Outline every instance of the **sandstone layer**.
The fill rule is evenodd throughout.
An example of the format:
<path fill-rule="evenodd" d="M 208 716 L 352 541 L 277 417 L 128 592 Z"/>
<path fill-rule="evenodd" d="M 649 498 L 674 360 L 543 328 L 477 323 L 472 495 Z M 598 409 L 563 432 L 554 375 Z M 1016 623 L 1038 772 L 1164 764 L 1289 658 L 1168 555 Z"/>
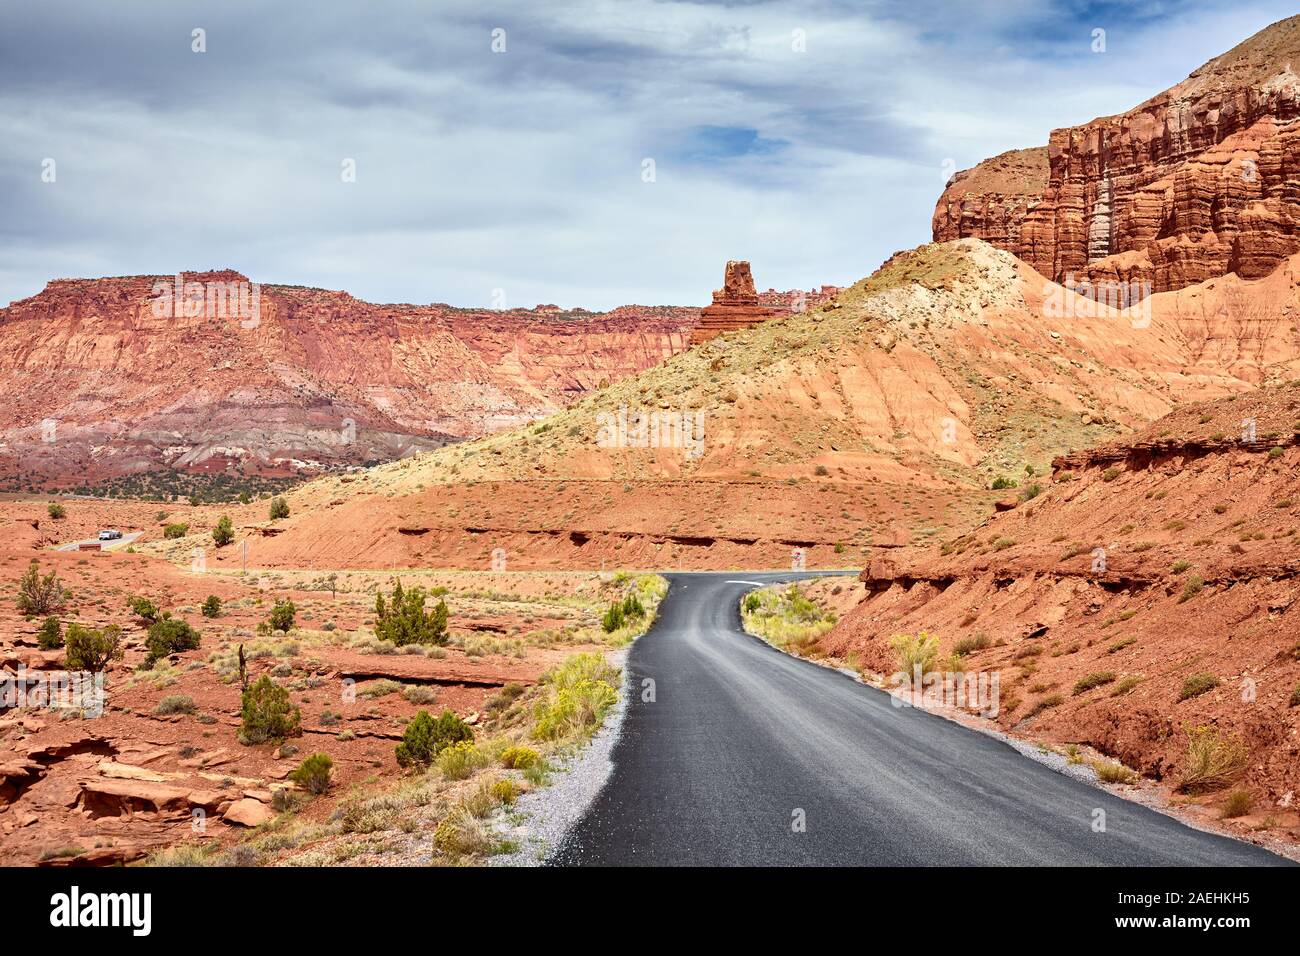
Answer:
<path fill-rule="evenodd" d="M 1300 125 L 1300 82 L 1292 66 L 1300 61 L 1300 16 L 1274 24 L 1192 73 L 1186 80 L 1125 113 L 1054 131 L 1046 148 L 1008 152 L 954 176 L 937 204 L 932 225 L 935 241 L 975 235 L 1008 250 L 1057 282 L 1132 283 L 1141 293 L 1178 289 L 1230 272 L 1250 279 L 1264 276 L 1300 248 Z"/>
<path fill-rule="evenodd" d="M 503 311 L 457 309 L 442 305 L 377 305 L 357 300 L 345 292 L 276 285 L 254 286 L 236 272 L 187 273 L 179 282 L 200 291 L 194 309 L 159 292 L 176 284 L 170 276 L 51 281 L 43 292 L 0 311 L 0 476 L 68 484 L 165 468 L 191 471 L 294 475 L 336 466 L 372 463 L 480 435 L 554 412 L 598 386 L 647 368 L 685 348 L 699 311 L 693 308 L 627 306 L 608 313 L 562 312 L 553 307 Z M 256 311 L 238 308 L 237 296 L 214 301 L 211 289 L 256 289 Z"/>

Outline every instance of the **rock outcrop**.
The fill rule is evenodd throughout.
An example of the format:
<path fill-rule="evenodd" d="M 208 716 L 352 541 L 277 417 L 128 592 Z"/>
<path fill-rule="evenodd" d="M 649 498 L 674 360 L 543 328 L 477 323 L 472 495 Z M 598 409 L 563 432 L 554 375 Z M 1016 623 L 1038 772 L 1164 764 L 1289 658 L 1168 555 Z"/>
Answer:
<path fill-rule="evenodd" d="M 1005 153 L 953 177 L 937 205 L 932 225 L 935 241 L 976 236 L 1015 254 L 1055 281 L 1140 283 L 1143 292 L 1174 290 L 1231 272 L 1250 279 L 1266 275 L 1300 246 L 1300 84 L 1292 64 L 1300 64 L 1300 16 L 1274 24 L 1192 73 L 1187 80 L 1125 113 L 1052 132 L 1048 147 Z"/>
<path fill-rule="evenodd" d="M 694 345 L 706 342 L 722 333 L 748 327 L 788 311 L 774 304 L 763 304 L 755 288 L 749 262 L 732 260 L 726 263 L 723 288 L 713 291 L 711 305 L 703 309 L 689 342 Z"/>

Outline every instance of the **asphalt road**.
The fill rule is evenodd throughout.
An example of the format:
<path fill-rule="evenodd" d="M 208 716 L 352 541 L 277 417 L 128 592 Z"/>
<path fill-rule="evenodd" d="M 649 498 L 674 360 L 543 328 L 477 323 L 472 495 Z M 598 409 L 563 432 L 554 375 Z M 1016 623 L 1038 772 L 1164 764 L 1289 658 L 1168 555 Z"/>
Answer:
<path fill-rule="evenodd" d="M 75 551 L 83 546 L 100 545 L 103 550 L 112 550 L 129 545 L 140 537 L 143 532 L 136 531 L 124 534 L 121 538 L 101 541 L 96 537 L 70 542 L 58 546 L 53 550 L 62 551 Z"/>
<path fill-rule="evenodd" d="M 672 586 L 655 626 L 632 647 L 628 662 L 634 688 L 607 783 L 549 860 L 561 865 L 1267 865 L 1287 862 L 1257 847 L 1205 833 L 1050 769 L 995 739 L 915 708 L 896 708 L 888 695 L 829 669 L 784 655 L 742 631 L 737 604 L 752 582 L 791 579 L 793 574 L 668 574 Z M 654 680 L 655 702 L 642 702 L 643 679 Z M 1105 811 L 1105 832 L 1094 831 L 1095 810 Z M 794 832 L 801 813 L 807 829 Z"/>

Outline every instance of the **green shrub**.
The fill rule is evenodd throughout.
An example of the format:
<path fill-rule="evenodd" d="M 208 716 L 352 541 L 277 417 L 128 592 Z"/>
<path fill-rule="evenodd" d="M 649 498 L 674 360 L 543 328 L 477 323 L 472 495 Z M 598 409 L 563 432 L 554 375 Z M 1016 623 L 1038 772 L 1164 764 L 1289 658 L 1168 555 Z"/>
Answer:
<path fill-rule="evenodd" d="M 382 592 L 376 596 L 376 612 L 375 637 L 380 640 L 387 640 L 397 646 L 416 644 L 442 646 L 449 641 L 447 604 L 442 599 L 430 612 L 424 610 L 428 592 L 418 586 L 404 591 L 399 579 L 395 584 L 390 601 L 386 602 Z"/>
<path fill-rule="evenodd" d="M 1186 678 L 1179 695 L 1178 701 L 1182 701 L 1199 696 L 1219 686 L 1220 680 L 1214 675 L 1207 673 L 1197 673 Z"/>
<path fill-rule="evenodd" d="M 175 619 L 166 616 L 150 626 L 146 640 L 147 657 L 146 664 L 151 664 L 163 657 L 183 651 L 197 649 L 200 645 L 200 633 L 183 620 Z"/>
<path fill-rule="evenodd" d="M 1022 502 L 1026 502 L 1032 500 L 1037 497 L 1042 493 L 1042 485 L 1037 482 L 1033 482 L 1020 491 L 1019 497 Z"/>
<path fill-rule="evenodd" d="M 1300 684 L 1297 684 L 1292 693 L 1289 702 L 1289 706 L 1292 707 L 1300 706 Z"/>
<path fill-rule="evenodd" d="M 1280 446 L 1275 446 L 1269 449 L 1268 456 L 1271 459 L 1277 459 L 1283 456 L 1285 450 Z"/>
<path fill-rule="evenodd" d="M 114 624 L 101 629 L 92 629 L 72 622 L 67 628 L 65 636 L 65 665 L 68 670 L 98 672 L 103 671 L 110 660 L 120 660 L 123 656 L 121 629 Z"/>
<path fill-rule="evenodd" d="M 446 780 L 466 780 L 475 770 L 484 765 L 486 759 L 471 740 L 462 740 L 444 747 L 438 753 L 435 759 L 438 770 Z"/>
<path fill-rule="evenodd" d="M 1115 681 L 1117 675 L 1112 671 L 1092 672 L 1080 679 L 1074 684 L 1073 692 L 1076 697 L 1092 689 Z"/>
<path fill-rule="evenodd" d="M 66 514 L 66 510 L 62 504 L 52 502 L 47 505 L 47 512 L 52 519 L 58 520 L 64 518 Z"/>
<path fill-rule="evenodd" d="M 545 696 L 537 702 L 534 713 L 533 737 L 543 740 L 583 739 L 602 724 L 607 710 L 616 703 L 620 670 L 607 663 L 602 655 L 597 653 L 578 653 L 567 658 L 562 664 L 543 675 L 541 681 L 546 690 Z"/>
<path fill-rule="evenodd" d="M 605 613 L 602 619 L 602 628 L 607 633 L 612 633 L 620 629 L 625 624 L 625 615 L 621 603 L 613 603 Z"/>
<path fill-rule="evenodd" d="M 289 507 L 285 498 L 281 496 L 277 496 L 271 499 L 269 510 L 269 518 L 273 521 L 288 517 L 290 513 Z"/>
<path fill-rule="evenodd" d="M 222 601 L 217 595 L 209 595 L 202 604 L 201 608 L 201 612 L 204 617 L 211 618 L 216 618 L 220 616 L 222 612 Z"/>
<path fill-rule="evenodd" d="M 995 490 L 1009 489 L 1018 487 L 1018 482 L 1012 478 L 1004 476 L 998 476 L 992 483 L 992 489 Z"/>
<path fill-rule="evenodd" d="M 959 656 L 966 656 L 973 652 L 986 649 L 991 646 L 991 641 L 987 634 L 980 632 L 972 636 L 960 639 L 954 644 L 953 653 Z"/>
<path fill-rule="evenodd" d="M 212 535 L 214 542 L 217 547 L 222 547 L 231 543 L 234 539 L 234 532 L 233 523 L 229 516 L 222 516 L 218 521 L 216 526 L 212 529 Z"/>
<path fill-rule="evenodd" d="M 52 570 L 44 577 L 40 576 L 38 562 L 32 560 L 18 585 L 18 593 L 16 601 L 18 611 L 26 616 L 46 616 L 60 612 L 66 607 L 68 595 L 58 578 L 56 571 Z"/>
<path fill-rule="evenodd" d="M 1191 563 L 1186 560 L 1179 560 L 1174 562 L 1171 568 L 1172 573 L 1180 574 L 1187 570 L 1191 567 Z"/>
<path fill-rule="evenodd" d="M 295 626 L 296 607 L 292 601 L 287 599 L 277 600 L 273 608 L 267 623 L 271 630 L 276 630 L 286 633 Z"/>
<path fill-rule="evenodd" d="M 514 780 L 506 778 L 494 781 L 491 785 L 491 794 L 497 803 L 503 806 L 509 806 L 515 803 L 519 795 L 519 788 Z"/>
<path fill-rule="evenodd" d="M 160 611 L 156 604 L 149 599 L 141 596 L 132 596 L 128 602 L 129 609 L 147 625 L 151 625 L 160 619 Z"/>
<path fill-rule="evenodd" d="M 637 594 L 634 592 L 628 594 L 624 599 L 621 606 L 624 618 L 627 619 L 639 618 L 645 615 L 644 608 Z"/>
<path fill-rule="evenodd" d="M 164 530 L 164 537 L 167 539 L 176 539 L 181 538 L 187 535 L 190 527 L 189 523 L 170 523 L 165 525 Z"/>
<path fill-rule="evenodd" d="M 46 651 L 56 650 L 64 646 L 64 641 L 60 620 L 56 617 L 49 615 L 42 624 L 37 633 L 37 640 L 39 648 Z"/>
<path fill-rule="evenodd" d="M 273 682 L 269 676 L 264 675 L 242 693 L 240 742 L 250 746 L 270 741 L 282 741 L 285 737 L 301 735 L 301 715 L 299 709 L 291 704 L 288 691 Z"/>
<path fill-rule="evenodd" d="M 746 612 L 754 612 L 760 607 L 761 603 L 759 596 L 755 593 L 749 593 L 744 600 L 743 607 Z"/>
<path fill-rule="evenodd" d="M 534 765 L 540 759 L 538 753 L 531 748 L 523 746 L 509 746 L 501 754 L 500 759 L 502 766 L 508 769 L 515 769 L 524 770 Z"/>
<path fill-rule="evenodd" d="M 164 696 L 155 707 L 154 714 L 161 716 L 176 714 L 193 714 L 196 708 L 194 700 L 187 695 L 176 694 Z"/>
<path fill-rule="evenodd" d="M 1117 467 L 1110 467 L 1105 470 L 1102 475 L 1103 481 L 1110 482 L 1116 479 L 1121 474 L 1121 470 Z"/>
<path fill-rule="evenodd" d="M 1058 706 L 1064 702 L 1064 698 L 1059 694 L 1052 694 L 1039 699 L 1029 710 L 1025 715 L 1026 720 L 1048 709 Z"/>
<path fill-rule="evenodd" d="M 313 794 L 323 794 L 329 789 L 332 773 L 332 759 L 325 753 L 314 753 L 303 760 L 291 775 L 291 779 L 297 784 Z"/>
<path fill-rule="evenodd" d="M 1186 579 L 1183 590 L 1178 599 L 1178 603 L 1183 603 L 1200 593 L 1204 585 L 1204 579 L 1199 575 L 1191 575 Z"/>
<path fill-rule="evenodd" d="M 427 767 L 446 747 L 459 742 L 473 740 L 473 729 L 450 710 L 444 710 L 435 720 L 426 710 L 420 710 L 405 728 L 402 742 L 396 746 L 396 759 L 401 767 Z"/>
<path fill-rule="evenodd" d="M 1111 694 L 1112 697 L 1120 697 L 1132 691 L 1142 680 L 1141 676 L 1131 675 L 1123 678 L 1117 683 Z"/>

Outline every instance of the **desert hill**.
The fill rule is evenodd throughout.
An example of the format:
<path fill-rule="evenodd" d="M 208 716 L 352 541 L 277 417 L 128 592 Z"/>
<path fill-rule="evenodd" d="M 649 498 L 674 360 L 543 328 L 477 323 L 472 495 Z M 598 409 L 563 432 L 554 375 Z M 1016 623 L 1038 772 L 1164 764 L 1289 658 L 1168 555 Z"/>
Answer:
<path fill-rule="evenodd" d="M 265 560 L 289 563 L 304 554 L 367 565 L 484 564 L 496 548 L 526 561 L 644 566 L 786 564 L 792 548 L 802 547 L 824 565 L 853 563 L 872 549 L 932 540 L 983 519 L 996 496 L 987 490 L 998 476 L 1030 483 L 1025 466 L 1043 474 L 1055 456 L 1127 433 L 1182 403 L 1240 393 L 1297 375 L 1300 341 L 1289 314 L 1296 308 L 1297 262 L 1253 283 L 1232 277 L 1153 297 L 1125 313 L 1050 284 L 1027 265 L 979 240 L 960 240 L 906 252 L 821 307 L 728 333 L 585 397 L 546 420 L 358 473 L 322 478 L 290 494 L 297 516 L 260 549 Z M 657 429 L 637 430 L 649 417 Z"/>

